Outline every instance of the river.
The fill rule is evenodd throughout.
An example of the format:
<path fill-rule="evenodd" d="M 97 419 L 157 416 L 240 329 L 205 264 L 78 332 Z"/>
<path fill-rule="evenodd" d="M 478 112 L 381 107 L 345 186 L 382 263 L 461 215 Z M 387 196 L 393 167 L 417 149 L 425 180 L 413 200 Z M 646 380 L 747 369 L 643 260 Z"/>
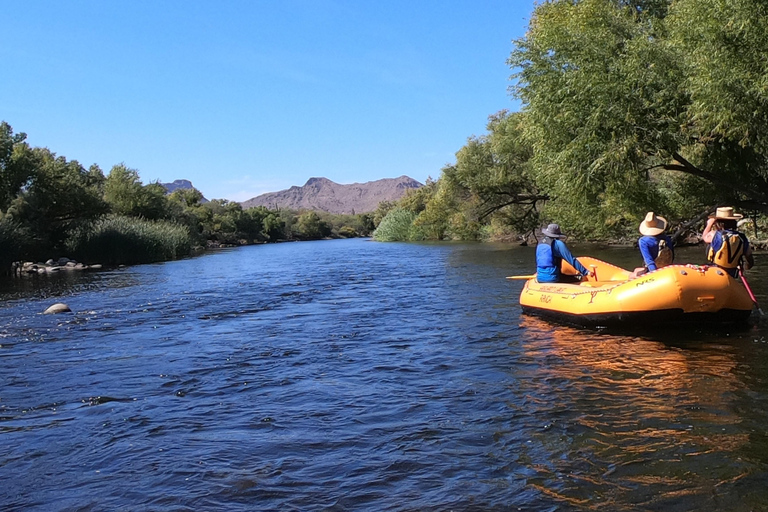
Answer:
<path fill-rule="evenodd" d="M 0 292 L 0 509 L 25 511 L 378 510 L 669 511 L 768 510 L 768 321 L 754 315 L 750 325 L 735 331 L 697 329 L 642 335 L 580 330 L 522 315 L 517 301 L 523 282 L 504 280 L 505 276 L 533 272 L 534 248 L 499 244 L 423 244 L 379 243 L 357 239 L 250 246 L 223 250 L 191 259 L 98 272 L 2 282 Z M 575 247 L 573 253 L 592 255 L 629 268 L 639 264 L 639 252 L 626 248 Z M 749 279 L 759 301 L 767 303 L 768 272 L 758 257 Z M 702 248 L 678 250 L 678 261 L 702 262 Z M 42 315 L 55 301 L 69 304 L 72 314 Z"/>

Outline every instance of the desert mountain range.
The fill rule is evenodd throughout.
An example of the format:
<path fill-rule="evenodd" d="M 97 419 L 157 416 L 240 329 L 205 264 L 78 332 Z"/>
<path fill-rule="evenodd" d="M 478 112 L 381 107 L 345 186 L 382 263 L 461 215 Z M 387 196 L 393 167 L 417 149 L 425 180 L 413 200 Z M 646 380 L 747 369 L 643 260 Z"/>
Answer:
<path fill-rule="evenodd" d="M 336 183 L 326 178 L 318 177 L 310 178 L 303 187 L 294 186 L 286 190 L 263 194 L 240 203 L 244 209 L 259 206 L 263 206 L 272 209 L 282 208 L 296 210 L 309 210 L 324 211 L 336 214 L 344 214 L 365 213 L 374 211 L 380 202 L 398 200 L 409 190 L 423 187 L 421 183 L 407 176 L 401 176 L 397 178 L 389 178 L 363 183 L 356 183 L 345 185 Z"/>

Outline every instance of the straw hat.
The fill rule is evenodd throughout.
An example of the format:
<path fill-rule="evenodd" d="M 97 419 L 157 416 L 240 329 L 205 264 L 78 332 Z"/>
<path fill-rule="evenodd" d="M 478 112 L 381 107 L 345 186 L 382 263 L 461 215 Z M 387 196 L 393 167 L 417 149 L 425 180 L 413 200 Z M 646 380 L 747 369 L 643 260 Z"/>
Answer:
<path fill-rule="evenodd" d="M 647 236 L 654 236 L 662 233 L 667 228 L 667 222 L 665 218 L 655 215 L 654 212 L 648 212 L 645 218 L 641 223 L 639 227 L 640 233 Z"/>
<path fill-rule="evenodd" d="M 715 214 L 708 217 L 711 218 L 726 220 L 738 220 L 743 218 L 743 215 L 741 214 L 734 213 L 734 207 L 718 207 Z"/>
<path fill-rule="evenodd" d="M 559 225 L 554 223 L 548 225 L 547 228 L 542 229 L 542 233 L 547 236 L 551 238 L 555 238 L 557 239 L 561 238 L 565 238 L 566 236 L 562 234 Z"/>

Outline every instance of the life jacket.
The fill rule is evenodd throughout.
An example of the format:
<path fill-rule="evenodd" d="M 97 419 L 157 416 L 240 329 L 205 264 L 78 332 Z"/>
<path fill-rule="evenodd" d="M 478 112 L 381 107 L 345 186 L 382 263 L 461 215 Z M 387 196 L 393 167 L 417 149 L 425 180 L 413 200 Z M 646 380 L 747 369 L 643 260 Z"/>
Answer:
<path fill-rule="evenodd" d="M 740 234 L 736 232 L 727 230 L 720 233 L 722 243 L 719 249 L 715 251 L 710 244 L 707 250 L 707 260 L 723 268 L 736 268 L 740 265 L 741 260 L 744 255 L 745 246 L 744 241 Z"/>
<path fill-rule="evenodd" d="M 556 268 L 558 273 L 561 265 L 561 258 L 555 255 L 554 248 L 555 239 L 547 237 L 537 246 L 536 257 L 537 267 L 546 268 Z"/>
<path fill-rule="evenodd" d="M 665 239 L 659 239 L 658 254 L 654 261 L 657 268 L 661 268 L 668 265 L 672 263 L 674 258 L 674 254 L 671 248 L 667 244 Z"/>

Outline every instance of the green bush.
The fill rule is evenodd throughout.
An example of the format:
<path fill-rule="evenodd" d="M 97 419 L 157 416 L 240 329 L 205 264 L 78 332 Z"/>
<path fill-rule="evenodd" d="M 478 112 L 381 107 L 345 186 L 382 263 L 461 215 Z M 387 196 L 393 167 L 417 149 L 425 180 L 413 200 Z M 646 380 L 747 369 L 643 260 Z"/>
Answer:
<path fill-rule="evenodd" d="M 98 220 L 81 226 L 72 231 L 66 242 L 67 249 L 76 259 L 89 263 L 118 264 L 138 264 L 176 259 L 190 254 L 191 240 L 188 228 L 178 224 L 166 221 L 150 221 L 138 218 L 119 216 L 107 216 Z"/>
<path fill-rule="evenodd" d="M 391 210 L 381 221 L 378 227 L 373 234 L 374 240 L 381 241 L 408 241 L 412 240 L 413 223 L 417 215 L 411 211 L 399 207 Z"/>

